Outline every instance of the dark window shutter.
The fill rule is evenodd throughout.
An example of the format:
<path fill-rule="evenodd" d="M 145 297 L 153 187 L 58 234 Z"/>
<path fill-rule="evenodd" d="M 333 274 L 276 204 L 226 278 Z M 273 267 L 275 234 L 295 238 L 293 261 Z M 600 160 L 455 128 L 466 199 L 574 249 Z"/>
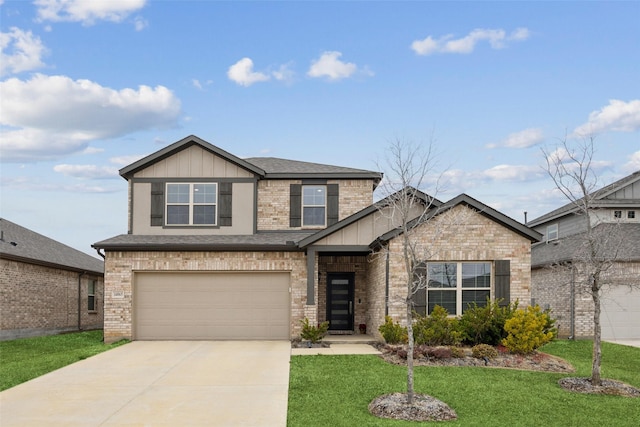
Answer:
<path fill-rule="evenodd" d="M 290 227 L 301 227 L 302 209 L 302 184 L 290 184 Z"/>
<path fill-rule="evenodd" d="M 503 300 L 498 304 L 501 306 L 507 306 L 510 302 L 510 260 L 495 260 L 495 300 Z"/>
<path fill-rule="evenodd" d="M 164 194 L 165 190 L 165 182 L 151 182 L 151 202 L 150 225 L 153 226 L 163 226 L 163 222 L 165 205 L 165 198 Z"/>
<path fill-rule="evenodd" d="M 224 182 L 219 184 L 219 226 L 232 226 L 232 190 L 233 184 L 230 182 Z"/>
<path fill-rule="evenodd" d="M 338 222 L 339 218 L 339 184 L 327 184 L 327 225 L 329 226 L 334 224 Z"/>

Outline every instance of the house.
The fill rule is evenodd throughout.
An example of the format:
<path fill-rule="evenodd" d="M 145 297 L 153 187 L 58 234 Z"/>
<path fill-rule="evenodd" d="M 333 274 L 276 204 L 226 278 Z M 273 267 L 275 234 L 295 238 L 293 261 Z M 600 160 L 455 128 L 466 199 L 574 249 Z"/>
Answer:
<path fill-rule="evenodd" d="M 62 332 L 95 329 L 101 329 L 103 325 L 103 297 L 104 265 L 103 261 L 0 217 L 0 340 L 5 340 L 33 336 L 54 334 Z"/>
<path fill-rule="evenodd" d="M 590 194 L 592 207 L 591 226 L 600 239 L 606 253 L 615 254 L 615 261 L 605 274 L 604 279 L 607 285 L 603 288 L 600 319 L 603 339 L 640 339 L 640 170 Z M 582 244 L 587 223 L 585 217 L 577 214 L 578 209 L 574 204 L 569 203 L 526 224 L 544 235 L 543 241 L 532 246 L 532 299 L 543 307 L 550 308 L 557 321 L 560 336 L 580 338 L 593 337 L 593 324 L 594 306 L 590 292 L 580 285 L 580 262 L 577 254 Z M 607 238 L 620 235 L 620 239 Z"/>
<path fill-rule="evenodd" d="M 383 177 L 379 172 L 274 158 L 253 158 L 241 159 L 197 137 L 189 136 L 120 170 L 129 187 L 129 232 L 92 245 L 105 255 L 105 340 L 109 342 L 124 338 L 139 340 L 182 339 L 290 339 L 300 336 L 300 321 L 307 317 L 312 324 L 328 320 L 333 334 L 358 332 L 360 323 L 366 325 L 368 332 L 377 336 L 385 315 L 402 319 L 403 271 L 397 228 L 387 198 L 374 203 L 374 192 Z M 424 230 L 425 238 L 436 243 L 439 251 L 429 260 L 434 276 L 442 265 L 457 278 L 456 287 L 431 289 L 415 304 L 430 308 L 436 300 L 459 314 L 468 301 L 486 302 L 486 296 L 526 301 L 530 299 L 530 243 L 539 240 L 541 235 L 464 194 L 445 203 L 434 200 L 433 221 L 415 223 L 413 230 Z M 452 228 L 432 228 L 462 217 L 466 220 Z"/>

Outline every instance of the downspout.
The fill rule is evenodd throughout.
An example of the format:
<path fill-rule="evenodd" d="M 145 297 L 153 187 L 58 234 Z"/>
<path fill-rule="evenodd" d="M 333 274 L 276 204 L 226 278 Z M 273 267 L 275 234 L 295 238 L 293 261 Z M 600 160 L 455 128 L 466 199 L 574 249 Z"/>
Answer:
<path fill-rule="evenodd" d="M 571 274 L 571 281 L 570 294 L 571 298 L 570 305 L 570 334 L 569 339 L 574 340 L 575 338 L 575 267 L 572 263 Z"/>
<path fill-rule="evenodd" d="M 95 249 L 99 256 L 103 258 L 104 259 L 106 258 L 104 253 L 100 252 L 100 249 L 99 248 L 95 248 Z"/>
<path fill-rule="evenodd" d="M 388 316 L 389 312 L 389 288 L 390 274 L 389 270 L 390 260 L 388 249 L 385 253 L 386 258 L 385 261 L 386 265 L 385 270 L 385 317 Z"/>
<path fill-rule="evenodd" d="M 81 318 L 81 314 L 82 300 L 81 296 L 82 284 L 82 278 L 86 273 L 86 271 L 79 273 L 78 278 L 78 305 L 77 318 L 78 326 L 77 324 L 78 331 L 82 331 Z"/>

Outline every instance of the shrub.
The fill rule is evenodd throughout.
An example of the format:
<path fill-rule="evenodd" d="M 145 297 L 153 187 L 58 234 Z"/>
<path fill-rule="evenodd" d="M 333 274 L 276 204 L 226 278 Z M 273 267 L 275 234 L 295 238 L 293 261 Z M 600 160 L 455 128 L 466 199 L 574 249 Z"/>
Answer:
<path fill-rule="evenodd" d="M 477 344 L 472 349 L 472 356 L 475 358 L 482 359 L 486 358 L 489 359 L 493 359 L 498 356 L 498 352 L 495 347 L 485 344 Z"/>
<path fill-rule="evenodd" d="M 394 323 L 390 316 L 385 316 L 385 323 L 379 327 L 379 331 L 382 335 L 386 343 L 391 344 L 407 343 L 408 337 L 407 328 L 402 326 L 398 323 Z"/>
<path fill-rule="evenodd" d="M 544 331 L 554 324 L 551 320 L 547 311 L 542 311 L 538 305 L 526 307 L 526 310 L 519 309 L 514 312 L 512 317 L 505 322 L 505 330 L 508 336 L 501 342 L 510 352 L 520 354 L 527 354 L 532 352 L 536 349 L 550 341 L 554 338 L 554 332 L 551 330 Z"/>
<path fill-rule="evenodd" d="M 329 326 L 329 322 L 327 321 L 320 323 L 317 327 L 310 324 L 308 318 L 304 318 L 301 322 L 302 326 L 301 337 L 302 339 L 310 341 L 312 343 L 316 343 L 320 342 L 327 332 Z"/>
<path fill-rule="evenodd" d="M 460 319 L 460 326 L 463 336 L 463 342 L 470 345 L 483 344 L 494 346 L 498 345 L 507 335 L 504 329 L 504 325 L 507 319 L 511 317 L 513 312 L 517 309 L 518 302 L 513 303 L 503 307 L 499 305 L 500 301 L 491 302 L 488 298 L 485 306 L 478 306 L 474 301 L 470 306 L 466 308 Z"/>
<path fill-rule="evenodd" d="M 466 355 L 464 349 L 460 347 L 456 346 L 450 346 L 449 348 L 451 352 L 451 357 L 456 358 L 464 358 Z"/>
<path fill-rule="evenodd" d="M 429 316 L 417 316 L 413 328 L 413 335 L 416 344 L 426 344 L 432 346 L 445 345 L 456 345 L 461 343 L 462 339 L 462 334 L 459 330 L 458 322 L 458 318 L 449 318 L 446 309 L 440 306 L 436 305 Z"/>

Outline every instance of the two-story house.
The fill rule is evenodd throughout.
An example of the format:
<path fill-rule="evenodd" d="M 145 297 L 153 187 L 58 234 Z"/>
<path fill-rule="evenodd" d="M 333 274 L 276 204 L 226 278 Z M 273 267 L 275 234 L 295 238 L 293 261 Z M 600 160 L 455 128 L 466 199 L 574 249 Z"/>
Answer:
<path fill-rule="evenodd" d="M 640 170 L 594 192 L 589 196 L 593 210 L 589 216 L 594 231 L 605 246 L 605 254 L 615 258 L 603 277 L 607 283 L 602 292 L 601 316 L 602 334 L 603 339 L 640 339 Z M 552 314 L 557 320 L 560 335 L 579 338 L 593 336 L 593 323 L 594 307 L 592 298 L 580 275 L 580 260 L 577 254 L 584 243 L 583 237 L 587 226 L 587 218 L 580 214 L 576 205 L 569 203 L 526 224 L 544 235 L 543 241 L 532 246 L 532 299 L 540 305 L 552 309 Z"/>
<path fill-rule="evenodd" d="M 356 333 L 362 323 L 376 337 L 386 314 L 399 321 L 405 312 L 401 301 L 406 293 L 400 239 L 386 198 L 374 203 L 374 191 L 384 176 L 378 172 L 274 158 L 240 158 L 191 135 L 122 169 L 119 174 L 129 182 L 129 232 L 92 245 L 105 255 L 105 342 L 126 338 L 137 340 L 170 339 L 290 339 L 299 336 L 301 319 L 307 318 L 313 323 L 329 320 L 331 333 Z M 445 305 L 451 314 L 460 314 L 471 301 L 485 302 L 487 297 L 528 302 L 530 298 L 530 247 L 542 236 L 522 224 L 463 194 L 445 203 L 436 200 L 431 220 L 414 224 L 424 240 L 438 249 L 428 261 L 433 286 L 415 303 L 428 311 L 436 304 Z M 459 218 L 463 213 L 465 222 L 447 230 L 437 226 L 449 216 Z M 434 277 L 446 270 L 449 279 L 446 287 Z"/>

